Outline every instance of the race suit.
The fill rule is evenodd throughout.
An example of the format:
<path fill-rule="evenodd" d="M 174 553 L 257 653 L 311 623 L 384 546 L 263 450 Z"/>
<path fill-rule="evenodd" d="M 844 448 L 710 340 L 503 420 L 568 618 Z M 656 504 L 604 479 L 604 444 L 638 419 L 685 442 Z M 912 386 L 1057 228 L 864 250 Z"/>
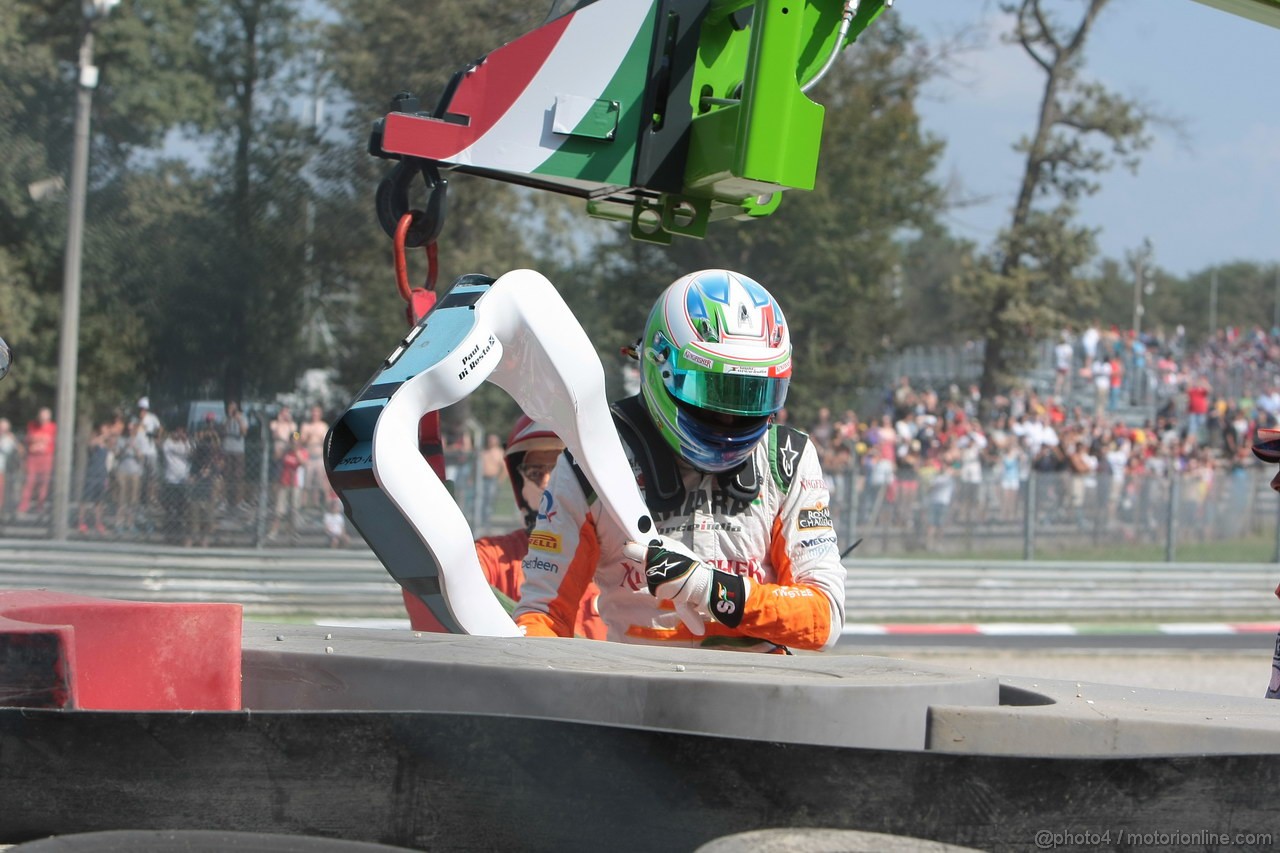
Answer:
<path fill-rule="evenodd" d="M 487 581 L 500 598 L 513 601 L 518 597 L 523 578 L 522 561 L 527 552 L 528 533 L 523 528 L 501 535 L 486 536 L 475 540 L 476 553 Z M 587 588 L 581 600 L 576 614 L 573 635 L 590 639 L 605 640 L 606 630 L 597 610 L 598 591 L 592 583 Z M 445 628 L 418 597 L 406 590 L 401 590 L 412 631 L 445 632 Z"/>
<path fill-rule="evenodd" d="M 772 425 L 746 464 L 726 474 L 706 474 L 677 459 L 644 415 L 635 397 L 614 406 L 618 432 L 659 534 L 681 541 L 711 567 L 750 578 L 750 591 L 741 623 L 735 629 L 710 620 L 701 638 L 684 626 L 667 601 L 660 603 L 648 590 L 643 567 L 624 558 L 625 531 L 612 522 L 567 454 L 561 458 L 544 493 L 523 566 L 525 579 L 514 617 L 528 636 L 571 636 L 577 604 L 586 585 L 594 579 L 600 588 L 599 609 L 611 641 L 683 646 L 727 647 L 769 652 L 791 647 L 814 650 L 829 649 L 840 637 L 843 624 L 845 574 L 830 517 L 829 494 L 815 450 L 803 432 Z"/>

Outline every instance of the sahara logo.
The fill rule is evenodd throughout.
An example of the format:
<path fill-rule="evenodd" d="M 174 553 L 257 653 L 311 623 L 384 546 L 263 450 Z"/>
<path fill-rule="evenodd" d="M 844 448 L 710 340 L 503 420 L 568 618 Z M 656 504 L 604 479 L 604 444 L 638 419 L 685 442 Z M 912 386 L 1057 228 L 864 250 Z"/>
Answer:
<path fill-rule="evenodd" d="M 528 541 L 528 548 L 553 553 L 561 553 L 562 549 L 562 544 L 561 537 L 556 534 L 544 531 L 536 531 L 530 534 Z"/>
<path fill-rule="evenodd" d="M 822 505 L 811 507 L 801 508 L 798 520 L 798 528 L 802 530 L 817 529 L 828 529 L 832 527 L 829 507 Z"/>

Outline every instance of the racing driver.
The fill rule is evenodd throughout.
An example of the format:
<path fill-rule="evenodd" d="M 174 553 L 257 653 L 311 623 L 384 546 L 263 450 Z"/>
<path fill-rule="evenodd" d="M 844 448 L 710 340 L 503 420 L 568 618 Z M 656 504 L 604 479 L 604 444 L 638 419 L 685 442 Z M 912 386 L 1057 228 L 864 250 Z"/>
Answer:
<path fill-rule="evenodd" d="M 821 650 L 834 646 L 843 626 L 845 574 L 830 517 L 828 491 L 815 449 L 803 432 L 770 422 L 785 402 L 792 370 L 790 332 L 778 303 L 765 288 L 745 275 L 725 270 L 702 270 L 677 279 L 656 301 L 634 353 L 641 363 L 641 394 L 613 404 L 614 422 L 660 536 L 644 543 L 632 542 L 602 510 L 591 487 L 567 454 L 560 459 L 542 496 L 523 565 L 524 581 L 514 617 L 528 636 L 571 636 L 582 591 L 594 579 L 600 587 L 599 608 L 610 641 L 685 646 L 719 647 L 785 653 L 791 648 Z"/>

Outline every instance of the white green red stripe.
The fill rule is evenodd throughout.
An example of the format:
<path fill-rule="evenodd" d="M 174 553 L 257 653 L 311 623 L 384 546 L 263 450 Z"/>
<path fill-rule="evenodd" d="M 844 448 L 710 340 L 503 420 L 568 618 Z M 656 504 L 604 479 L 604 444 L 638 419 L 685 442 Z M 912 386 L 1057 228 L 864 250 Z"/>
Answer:
<path fill-rule="evenodd" d="M 446 163 L 519 173 L 542 174 L 625 185 L 630 183 L 640 117 L 639 112 L 652 49 L 653 27 L 652 4 L 603 0 L 547 24 L 493 52 L 460 83 L 448 112 L 467 117 L 467 125 L 395 113 L 387 116 L 382 144 L 386 151 Z M 555 131 L 547 116 L 564 97 L 618 100 L 620 109 L 618 133 L 613 141 L 581 139 Z"/>

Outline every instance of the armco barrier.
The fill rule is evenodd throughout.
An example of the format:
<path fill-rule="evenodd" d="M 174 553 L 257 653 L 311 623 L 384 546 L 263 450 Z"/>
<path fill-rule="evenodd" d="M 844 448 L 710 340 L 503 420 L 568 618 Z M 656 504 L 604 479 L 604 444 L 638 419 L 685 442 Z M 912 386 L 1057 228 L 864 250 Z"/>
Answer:
<path fill-rule="evenodd" d="M 1054 619 L 1275 620 L 1280 608 L 1272 592 L 1280 578 L 1280 566 L 1267 563 L 1092 563 L 1053 561 L 1006 561 L 865 559 L 857 551 L 847 559 L 846 611 L 849 622 L 998 619 Z M 128 600 L 170 602 L 228 602 L 240 604 L 249 615 L 405 616 L 399 589 L 371 552 L 360 549 L 188 549 L 157 546 L 64 544 L 0 539 L 0 589 L 44 589 Z"/>

